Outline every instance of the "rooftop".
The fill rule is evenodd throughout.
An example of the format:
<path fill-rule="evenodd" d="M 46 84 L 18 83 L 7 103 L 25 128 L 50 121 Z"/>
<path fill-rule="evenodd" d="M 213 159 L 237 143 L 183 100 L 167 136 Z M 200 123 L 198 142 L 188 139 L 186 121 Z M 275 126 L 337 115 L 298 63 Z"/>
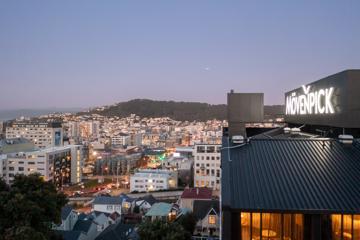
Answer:
<path fill-rule="evenodd" d="M 360 144 L 357 140 L 351 145 L 347 146 L 334 139 L 325 139 L 309 138 L 283 139 L 270 138 L 266 139 L 254 139 L 241 146 L 231 146 L 231 148 L 222 148 L 222 195 L 223 207 L 241 210 L 258 211 L 294 211 L 308 213 L 360 213 L 360 193 L 359 189 L 360 175 Z M 228 146 L 225 140 L 223 147 Z"/>
<path fill-rule="evenodd" d="M 189 188 L 184 190 L 181 196 L 181 198 L 194 199 L 212 199 L 212 190 L 209 188 Z"/>

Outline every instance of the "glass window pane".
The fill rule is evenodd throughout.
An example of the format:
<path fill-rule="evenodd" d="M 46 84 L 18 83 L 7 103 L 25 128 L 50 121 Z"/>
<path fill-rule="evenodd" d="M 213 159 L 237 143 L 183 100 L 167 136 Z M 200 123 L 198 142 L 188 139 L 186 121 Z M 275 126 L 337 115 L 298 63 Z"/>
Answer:
<path fill-rule="evenodd" d="M 290 214 L 284 214 L 283 217 L 284 220 L 283 225 L 283 235 L 284 233 L 283 239 L 286 240 L 290 240 L 292 235 L 291 227 L 292 225 L 291 226 L 292 215 Z"/>
<path fill-rule="evenodd" d="M 352 215 L 343 215 L 343 240 L 352 240 Z"/>
<path fill-rule="evenodd" d="M 241 215 L 241 230 L 242 240 L 250 240 L 250 213 L 246 213 L 242 212 Z"/>
<path fill-rule="evenodd" d="M 360 215 L 354 215 L 353 218 L 353 227 L 354 229 L 353 228 L 354 238 L 352 239 L 360 239 Z"/>
<path fill-rule="evenodd" d="M 265 213 L 263 214 L 262 215 L 262 232 L 261 230 L 262 238 L 264 240 L 268 240 L 276 238 L 281 238 L 281 214 Z"/>
<path fill-rule="evenodd" d="M 255 240 L 261 239 L 260 238 L 260 213 L 252 213 L 252 239 Z"/>
<path fill-rule="evenodd" d="M 294 239 L 295 240 L 303 240 L 303 233 L 304 229 L 303 222 L 303 215 L 301 214 L 295 214 L 293 218 L 294 218 L 293 225 L 292 223 L 293 229 L 292 228 Z"/>
<path fill-rule="evenodd" d="M 332 227 L 332 239 L 335 240 L 341 240 L 341 215 L 331 215 Z"/>

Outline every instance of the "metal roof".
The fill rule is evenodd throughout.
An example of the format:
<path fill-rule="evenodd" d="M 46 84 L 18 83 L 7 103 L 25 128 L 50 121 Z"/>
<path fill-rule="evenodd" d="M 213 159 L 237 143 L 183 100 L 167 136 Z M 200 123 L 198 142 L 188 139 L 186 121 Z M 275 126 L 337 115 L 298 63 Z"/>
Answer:
<path fill-rule="evenodd" d="M 222 153 L 222 204 L 224 208 L 230 208 L 239 210 L 260 211 L 294 211 L 308 213 L 360 213 L 360 144 L 357 140 L 351 146 L 346 146 L 333 139 L 255 139 L 244 145 L 239 147 L 226 148 L 228 140 L 224 137 Z"/>

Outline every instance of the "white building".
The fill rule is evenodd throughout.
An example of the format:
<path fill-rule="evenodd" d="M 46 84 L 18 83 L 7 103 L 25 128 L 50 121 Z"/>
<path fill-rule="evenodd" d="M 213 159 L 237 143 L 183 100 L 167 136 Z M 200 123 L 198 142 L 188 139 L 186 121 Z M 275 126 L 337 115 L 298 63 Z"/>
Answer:
<path fill-rule="evenodd" d="M 140 171 L 135 173 L 134 175 L 130 176 L 130 192 L 136 191 L 141 192 L 155 191 L 164 190 L 172 188 L 177 188 L 178 176 L 177 171 L 173 171 L 156 169 L 141 169 Z"/>
<path fill-rule="evenodd" d="M 2 165 L 0 172 L 7 183 L 11 183 L 14 179 L 15 175 L 20 174 L 28 175 L 34 173 L 38 173 L 43 177 L 45 181 L 53 181 L 58 188 L 64 184 L 81 182 L 82 176 L 81 172 L 83 159 L 82 151 L 82 147 L 77 145 L 69 145 L 62 147 L 57 147 L 42 149 L 37 151 L 21 152 L 10 153 L 1 155 L 0 160 L 0 166 Z"/>
<path fill-rule="evenodd" d="M 111 145 L 115 146 L 117 145 L 126 146 L 130 145 L 131 142 L 130 135 L 122 133 L 119 134 L 111 137 Z"/>
<path fill-rule="evenodd" d="M 43 123 L 37 122 L 15 122 L 10 126 L 6 127 L 6 139 L 17 138 L 23 138 L 31 140 L 36 146 L 40 148 L 57 147 L 63 145 L 63 131 L 61 123 L 52 122 L 48 123 L 47 122 Z"/>
<path fill-rule="evenodd" d="M 220 163 L 221 165 L 220 156 L 220 149 L 221 145 L 213 144 L 196 144 L 194 150 L 194 187 L 209 187 L 215 190 L 220 190 L 220 178 L 221 180 L 220 171 Z"/>

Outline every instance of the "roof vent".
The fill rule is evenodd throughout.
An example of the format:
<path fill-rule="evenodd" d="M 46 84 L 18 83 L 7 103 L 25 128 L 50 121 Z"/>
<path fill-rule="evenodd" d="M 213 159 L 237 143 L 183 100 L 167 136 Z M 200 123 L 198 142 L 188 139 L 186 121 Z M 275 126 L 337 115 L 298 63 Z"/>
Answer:
<path fill-rule="evenodd" d="M 244 137 L 240 135 L 236 135 L 232 137 L 232 143 L 235 144 L 243 144 L 245 141 Z"/>
<path fill-rule="evenodd" d="M 339 138 L 339 142 L 346 145 L 351 145 L 353 143 L 354 139 L 355 138 L 351 135 L 339 135 L 338 138 Z"/>
<path fill-rule="evenodd" d="M 289 127 L 286 127 L 283 129 L 285 134 L 289 134 L 291 130 Z"/>
<path fill-rule="evenodd" d="M 291 128 L 290 133 L 293 135 L 299 135 L 301 131 L 300 128 Z"/>

